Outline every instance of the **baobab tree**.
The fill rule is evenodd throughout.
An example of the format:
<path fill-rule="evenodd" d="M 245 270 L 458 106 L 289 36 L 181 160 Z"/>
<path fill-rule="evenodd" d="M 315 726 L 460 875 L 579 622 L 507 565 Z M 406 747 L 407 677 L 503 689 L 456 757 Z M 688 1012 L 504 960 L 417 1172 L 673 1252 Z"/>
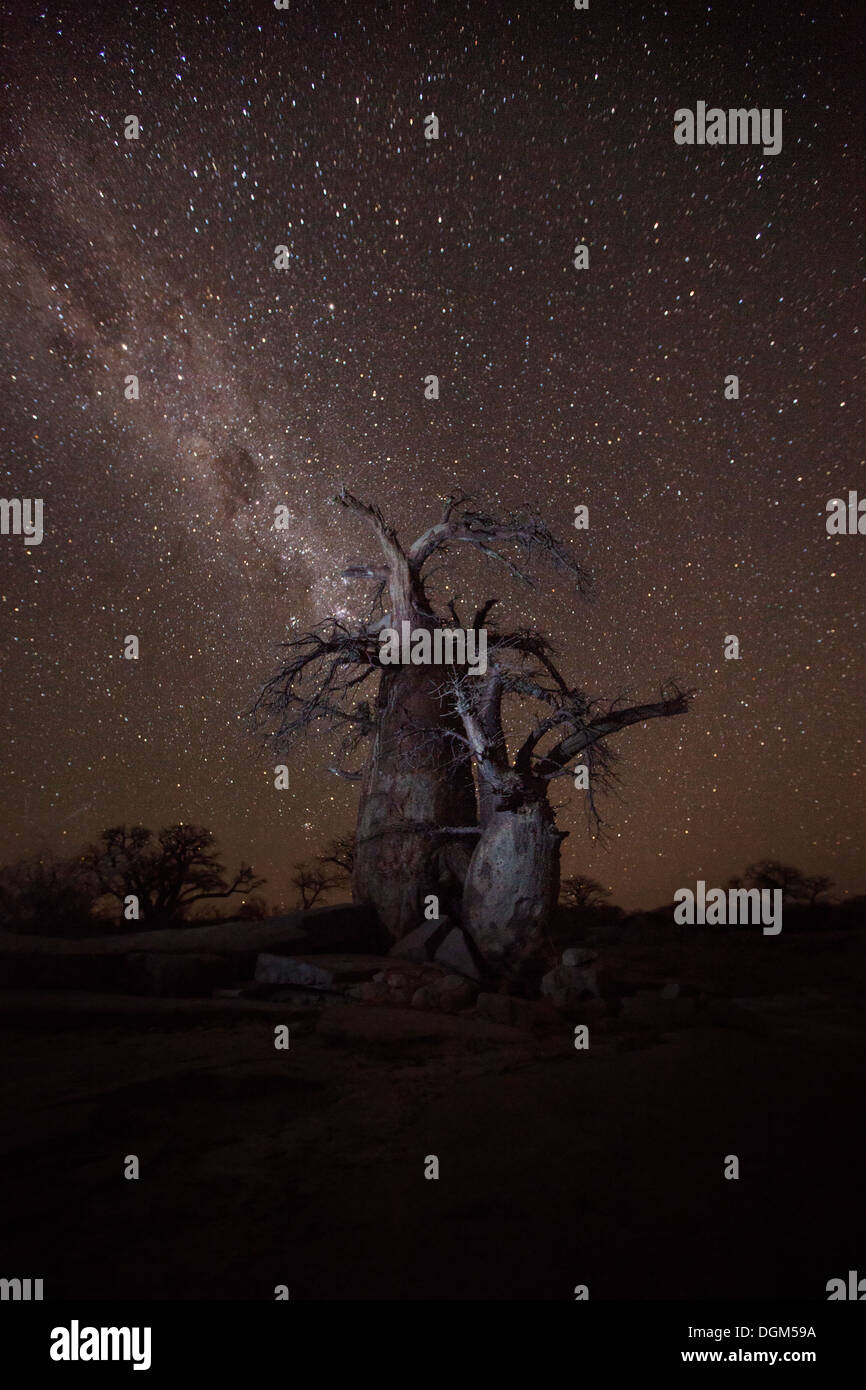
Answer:
<path fill-rule="evenodd" d="M 605 900 L 611 896 L 611 891 L 594 878 L 583 874 L 571 876 L 561 881 L 559 902 L 571 907 L 582 909 L 593 909 L 605 906 Z"/>
<path fill-rule="evenodd" d="M 619 700 L 606 703 L 590 700 L 582 690 L 569 686 L 553 661 L 551 649 L 540 634 L 516 634 L 492 641 L 488 669 L 483 678 L 451 673 L 452 699 L 464 730 L 456 739 L 464 744 L 476 767 L 479 785 L 480 832 L 469 863 L 462 894 L 462 925 L 490 971 L 518 977 L 530 964 L 542 945 L 549 915 L 558 898 L 560 847 L 566 832 L 559 831 L 549 795 L 553 780 L 574 775 L 574 759 L 581 757 L 590 816 L 600 823 L 594 792 L 611 780 L 613 755 L 605 740 L 631 725 L 687 712 L 690 695 L 671 683 L 657 702 L 624 707 Z M 509 752 L 503 726 L 503 699 L 508 694 L 538 702 L 546 711 L 532 726 L 513 755 Z M 527 658 L 534 656 L 540 664 L 527 668 Z M 454 733 L 443 732 L 443 738 L 455 739 Z"/>
<path fill-rule="evenodd" d="M 192 908 L 203 902 L 251 894 L 266 881 L 256 878 L 252 867 L 243 863 L 231 878 L 219 858 L 214 835 L 206 828 L 182 823 L 164 828 L 156 835 L 144 826 L 114 827 L 102 832 L 99 843 L 88 847 L 79 857 L 78 866 L 83 881 L 91 884 L 94 898 L 114 899 L 121 909 L 131 895 L 138 902 L 136 920 L 142 919 L 148 927 L 179 925 Z"/>
<path fill-rule="evenodd" d="M 446 612 L 436 612 L 424 584 L 430 562 L 456 545 L 465 545 L 502 564 L 515 577 L 532 586 L 529 562 L 542 557 L 571 578 L 580 592 L 588 592 L 588 575 L 534 512 L 523 510 L 496 517 L 473 508 L 463 494 L 449 497 L 438 521 L 410 544 L 403 544 L 380 510 L 342 489 L 334 501 L 371 528 L 381 554 L 371 563 L 352 565 L 343 578 L 371 582 L 374 588 L 364 616 L 352 624 L 332 618 L 284 643 L 284 658 L 277 673 L 266 683 L 252 709 L 258 727 L 269 728 L 280 751 L 316 727 L 341 732 L 341 755 L 353 755 L 367 736 L 370 742 L 362 772 L 331 768 L 336 774 L 361 780 L 352 880 L 354 900 L 372 905 L 395 940 L 420 923 L 425 896 L 463 876 L 469 856 L 466 847 L 478 833 L 478 811 L 472 760 L 468 751 L 457 757 L 452 734 L 460 734 L 461 721 L 440 666 L 382 664 L 379 634 L 383 628 L 432 631 L 461 621 L 452 602 Z M 470 627 L 483 627 L 490 603 L 476 611 Z M 367 698 L 368 680 L 375 683 L 375 696 Z"/>

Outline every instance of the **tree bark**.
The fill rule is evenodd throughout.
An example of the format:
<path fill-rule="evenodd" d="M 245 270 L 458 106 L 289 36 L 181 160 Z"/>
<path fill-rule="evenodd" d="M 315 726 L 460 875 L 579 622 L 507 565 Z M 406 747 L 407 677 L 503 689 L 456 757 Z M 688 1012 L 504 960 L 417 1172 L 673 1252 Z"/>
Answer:
<path fill-rule="evenodd" d="M 440 856 L 446 837 L 438 833 L 440 827 L 466 827 L 477 823 L 475 791 L 470 760 L 455 761 L 459 745 L 443 736 L 443 729 L 459 730 L 455 716 L 448 711 L 442 692 L 444 673 L 441 667 L 401 666 L 382 676 L 377 723 L 362 782 L 357 824 L 353 887 L 353 901 L 372 905 L 395 941 L 424 922 L 424 897 L 440 893 Z"/>
<path fill-rule="evenodd" d="M 480 701 L 458 700 L 458 707 L 475 762 L 479 787 L 480 835 L 465 878 L 462 905 L 462 923 L 490 971 L 515 978 L 524 972 L 543 943 L 549 917 L 559 895 L 561 839 L 548 798 L 549 779 L 560 774 L 575 754 L 635 723 L 687 712 L 689 694 L 679 691 L 664 701 L 601 714 L 529 764 L 538 735 L 531 735 L 519 752 L 516 767 L 509 767 L 502 734 L 501 713 L 502 677 L 491 667 Z"/>
<path fill-rule="evenodd" d="M 515 978 L 522 974 L 543 943 L 546 924 L 558 897 L 561 833 L 557 830 L 550 806 L 543 792 L 539 797 L 489 811 L 467 873 L 463 896 L 463 924 L 491 972 Z"/>

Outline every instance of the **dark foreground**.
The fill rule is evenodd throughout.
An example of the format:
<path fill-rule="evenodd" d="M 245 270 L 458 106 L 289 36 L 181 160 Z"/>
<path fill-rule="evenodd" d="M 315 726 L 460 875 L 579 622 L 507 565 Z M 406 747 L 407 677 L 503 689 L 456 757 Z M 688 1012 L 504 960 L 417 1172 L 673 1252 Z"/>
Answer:
<path fill-rule="evenodd" d="M 581 1283 L 593 1299 L 826 1299 L 827 1280 L 866 1268 L 862 1172 L 864 1123 L 863 1050 L 866 1000 L 861 932 L 812 948 L 807 941 L 708 944 L 674 960 L 626 952 L 633 973 L 676 967 L 682 979 L 713 978 L 714 996 L 694 1009 L 665 1003 L 591 1022 L 589 1051 L 574 1051 L 570 1025 L 542 1037 L 478 1019 L 335 1001 L 314 1017 L 273 1003 L 135 1000 L 60 994 L 4 994 L 0 1177 L 4 1199 L 1 1274 L 44 1279 L 45 1299 L 272 1299 L 279 1284 L 300 1300 L 570 1300 Z M 274 1050 L 273 1028 L 287 1020 L 292 1029 L 289 1052 Z M 140 1159 L 140 1180 L 124 1180 L 124 1161 L 132 1153 Z M 739 1157 L 739 1181 L 722 1176 L 727 1155 Z M 439 1181 L 423 1177 L 428 1154 L 439 1159 Z"/>

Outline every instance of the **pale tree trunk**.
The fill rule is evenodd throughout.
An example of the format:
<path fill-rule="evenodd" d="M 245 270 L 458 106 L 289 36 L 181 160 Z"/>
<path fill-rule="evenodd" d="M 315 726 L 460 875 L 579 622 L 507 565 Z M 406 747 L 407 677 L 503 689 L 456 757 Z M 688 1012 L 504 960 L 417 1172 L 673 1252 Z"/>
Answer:
<path fill-rule="evenodd" d="M 457 726 L 443 705 L 441 668 L 402 666 L 383 676 L 376 730 L 362 781 L 357 823 L 353 883 L 353 900 L 372 905 L 393 939 L 398 939 L 424 922 L 424 900 L 429 894 L 439 895 L 441 853 L 447 837 L 440 832 L 443 827 L 469 827 L 476 823 L 475 791 L 470 760 L 455 761 L 456 746 L 441 735 L 445 726 Z"/>
<path fill-rule="evenodd" d="M 352 888 L 354 901 L 372 905 L 388 932 L 396 940 L 423 923 L 425 897 L 439 894 L 440 854 L 446 841 L 442 828 L 474 826 L 477 816 L 474 782 L 470 760 L 457 761 L 458 745 L 443 735 L 460 727 L 444 696 L 446 677 L 442 668 L 406 664 L 382 671 L 376 713 L 376 729 L 362 780 L 357 823 Z M 423 557 L 411 565 L 393 530 L 378 511 L 343 490 L 338 500 L 367 521 L 377 537 L 386 564 L 381 572 L 371 570 L 387 584 L 389 605 L 387 624 L 399 632 L 405 620 L 414 629 L 436 626 L 421 576 Z"/>
<path fill-rule="evenodd" d="M 463 924 L 491 972 L 515 978 L 525 971 L 543 944 L 546 925 L 559 893 L 560 846 L 563 834 L 557 830 L 552 810 L 544 794 L 511 807 L 489 810 L 469 866 L 463 892 Z"/>
<path fill-rule="evenodd" d="M 559 895 L 560 847 L 564 834 L 558 831 L 548 797 L 549 778 L 561 775 L 573 757 L 632 724 L 686 712 L 689 695 L 679 691 L 661 702 L 617 710 L 612 708 L 572 731 L 552 749 L 532 760 L 540 739 L 555 726 L 548 717 L 538 724 L 517 753 L 514 767 L 510 765 L 502 733 L 501 704 L 504 687 L 502 672 L 493 665 L 482 689 L 474 699 L 465 689 L 458 692 L 457 705 L 475 761 L 479 786 L 480 834 L 465 880 L 462 904 L 463 925 L 490 971 L 514 978 L 526 972 L 544 942 L 546 927 Z M 582 697 L 573 719 L 580 720 L 585 706 Z"/>

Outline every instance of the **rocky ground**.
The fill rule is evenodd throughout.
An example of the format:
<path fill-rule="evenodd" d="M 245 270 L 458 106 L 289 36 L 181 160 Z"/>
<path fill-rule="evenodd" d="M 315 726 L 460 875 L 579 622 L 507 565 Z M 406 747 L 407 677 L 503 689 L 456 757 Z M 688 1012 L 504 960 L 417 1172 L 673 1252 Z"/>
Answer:
<path fill-rule="evenodd" d="M 575 1000 L 570 1011 L 547 1001 L 474 1002 L 477 985 L 452 1013 L 414 996 L 447 976 L 443 968 L 343 954 L 306 959 L 333 979 L 328 993 L 261 998 L 262 988 L 201 1000 L 19 990 L 2 994 L 4 1068 L 0 1090 L 0 1179 L 3 1188 L 2 1273 L 44 1278 L 46 1298 L 270 1299 L 280 1283 L 297 1299 L 572 1299 L 575 1285 L 587 1284 L 591 1298 L 824 1298 L 827 1279 L 866 1267 L 862 1193 L 866 968 L 861 931 L 814 939 L 721 935 L 708 931 L 643 939 L 614 934 L 592 943 L 599 998 L 585 998 L 589 1047 L 574 1047 Z M 289 1024 L 289 1050 L 274 1048 L 274 1027 Z M 727 1154 L 740 1158 L 739 1180 L 722 1176 Z M 124 1159 L 139 1157 L 140 1179 L 124 1180 Z M 423 1176 L 429 1155 L 439 1158 L 439 1180 Z"/>

